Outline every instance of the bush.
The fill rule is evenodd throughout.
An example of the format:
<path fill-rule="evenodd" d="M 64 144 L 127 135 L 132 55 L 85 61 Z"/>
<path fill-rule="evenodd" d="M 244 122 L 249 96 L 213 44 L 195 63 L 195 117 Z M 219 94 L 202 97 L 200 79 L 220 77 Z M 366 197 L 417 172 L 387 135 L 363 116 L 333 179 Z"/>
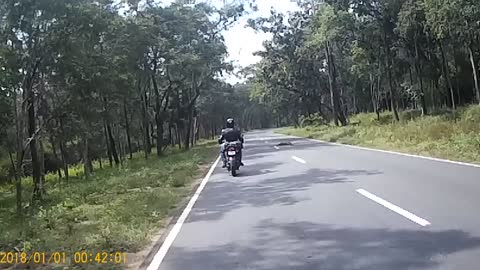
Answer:
<path fill-rule="evenodd" d="M 149 242 L 150 238 L 164 223 L 165 219 L 191 190 L 189 186 L 201 172 L 197 164 L 209 162 L 219 154 L 216 144 L 206 141 L 188 151 L 182 151 L 167 149 L 164 157 L 145 160 L 140 153 L 131 160 L 126 160 L 122 168 L 105 166 L 102 170 L 97 168 L 91 179 L 87 181 L 81 178 L 83 174 L 82 165 L 69 167 L 70 177 L 69 182 L 46 181 L 45 185 L 48 192 L 46 198 L 38 205 L 38 209 L 26 212 L 25 221 L 20 225 L 15 217 L 15 193 L 11 184 L 3 187 L 6 192 L 0 191 L 0 241 L 3 250 L 21 249 L 49 251 L 54 250 L 76 251 L 80 248 L 91 250 L 102 248 L 108 250 L 123 250 L 129 252 L 136 252 Z M 25 198 L 30 198 L 33 190 L 31 176 L 22 179 Z M 55 179 L 55 173 L 45 177 Z"/>
<path fill-rule="evenodd" d="M 310 126 L 314 126 L 327 125 L 328 123 L 328 121 L 324 119 L 324 117 L 319 113 L 314 113 L 316 114 L 311 114 L 307 116 L 302 115 L 301 117 L 300 115 L 300 126 L 303 127 Z"/>
<path fill-rule="evenodd" d="M 320 139 L 327 141 L 362 145 L 384 149 L 408 152 L 456 160 L 475 162 L 480 162 L 480 106 L 476 105 L 459 109 L 455 111 L 445 109 L 424 117 L 420 117 L 421 111 L 416 110 L 400 112 L 402 122 L 395 122 L 391 112 L 381 113 L 379 121 L 374 113 L 358 114 L 351 117 L 351 122 L 358 122 L 359 124 L 345 127 L 323 126 L 307 126 L 303 128 L 291 129 L 285 129 L 281 132 L 297 136 Z"/>
<path fill-rule="evenodd" d="M 478 105 L 474 106 L 471 106 L 466 109 L 463 113 L 461 121 L 462 120 L 468 122 L 477 123 L 475 124 L 480 125 L 480 106 Z"/>
<path fill-rule="evenodd" d="M 13 174 L 12 168 L 11 166 L 11 162 L 8 156 L 8 153 L 1 148 L 0 149 L 0 184 L 11 181 L 14 175 Z"/>
<path fill-rule="evenodd" d="M 409 110 L 401 112 L 399 116 L 402 121 L 408 121 L 413 120 L 422 116 L 422 111 L 420 110 Z"/>
<path fill-rule="evenodd" d="M 53 173 L 60 169 L 62 169 L 63 165 L 62 161 L 54 156 L 52 153 L 45 153 L 44 164 L 45 169 L 45 173 Z"/>

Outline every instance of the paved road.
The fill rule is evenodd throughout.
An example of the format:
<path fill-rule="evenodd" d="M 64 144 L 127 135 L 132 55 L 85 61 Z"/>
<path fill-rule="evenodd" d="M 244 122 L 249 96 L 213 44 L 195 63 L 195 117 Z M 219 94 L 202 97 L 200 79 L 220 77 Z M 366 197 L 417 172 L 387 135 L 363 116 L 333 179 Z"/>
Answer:
<path fill-rule="evenodd" d="M 165 270 L 210 270 L 263 269 L 382 270 L 430 269 L 472 270 L 480 268 L 480 168 L 327 144 L 275 134 L 271 131 L 260 131 L 247 134 L 244 161 L 246 165 L 238 178 L 229 177 L 227 172 L 217 167 L 158 269 Z M 292 146 L 273 147 L 280 142 L 293 142 Z"/>

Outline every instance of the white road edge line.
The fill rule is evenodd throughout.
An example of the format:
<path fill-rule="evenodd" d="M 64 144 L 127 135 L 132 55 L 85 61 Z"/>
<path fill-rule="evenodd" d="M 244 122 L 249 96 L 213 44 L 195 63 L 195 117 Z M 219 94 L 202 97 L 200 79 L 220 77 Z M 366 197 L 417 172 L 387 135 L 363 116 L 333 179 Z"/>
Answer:
<path fill-rule="evenodd" d="M 173 243 L 176 237 L 180 231 L 183 224 L 191 211 L 199 196 L 205 187 L 220 160 L 220 157 L 218 157 L 204 178 L 194 194 L 178 219 L 176 223 L 171 230 L 167 236 L 164 242 L 154 257 L 147 269 L 148 270 L 157 270 L 160 266 L 169 249 Z"/>
<path fill-rule="evenodd" d="M 298 162 L 304 164 L 308 163 L 304 160 L 298 157 L 294 156 L 292 156 L 292 160 L 293 159 Z"/>
<path fill-rule="evenodd" d="M 449 163 L 453 164 L 473 167 L 480 168 L 480 165 L 471 163 L 455 161 L 445 159 L 430 157 L 411 154 L 404 153 L 385 150 L 370 148 L 364 147 L 345 144 L 329 142 L 316 139 L 307 139 L 311 141 L 323 143 L 351 148 L 378 152 L 399 155 L 409 157 L 417 158 L 434 161 L 441 162 Z M 299 138 L 303 138 L 301 137 L 294 136 L 292 137 Z"/>
<path fill-rule="evenodd" d="M 356 191 L 362 195 L 391 210 L 402 216 L 424 227 L 430 225 L 432 224 L 430 222 L 415 215 L 381 198 L 363 189 L 357 189 Z"/>

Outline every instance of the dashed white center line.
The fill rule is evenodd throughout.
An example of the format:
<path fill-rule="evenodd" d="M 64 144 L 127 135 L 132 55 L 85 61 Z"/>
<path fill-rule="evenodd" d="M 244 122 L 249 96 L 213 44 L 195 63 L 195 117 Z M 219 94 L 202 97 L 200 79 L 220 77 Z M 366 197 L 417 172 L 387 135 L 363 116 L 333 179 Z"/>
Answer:
<path fill-rule="evenodd" d="M 419 217 L 412 213 L 399 207 L 363 189 L 357 189 L 356 191 L 369 199 L 374 201 L 379 204 L 414 222 L 422 226 L 427 226 L 432 224 L 428 221 Z"/>
<path fill-rule="evenodd" d="M 298 157 L 294 156 L 292 156 L 292 159 L 300 163 L 304 164 L 308 163 L 306 161 Z"/>

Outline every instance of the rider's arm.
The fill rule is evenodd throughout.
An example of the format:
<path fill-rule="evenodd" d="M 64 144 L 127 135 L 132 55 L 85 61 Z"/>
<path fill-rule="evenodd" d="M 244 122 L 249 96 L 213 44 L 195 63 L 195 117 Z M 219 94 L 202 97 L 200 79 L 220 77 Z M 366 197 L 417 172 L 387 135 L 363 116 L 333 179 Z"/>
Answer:
<path fill-rule="evenodd" d="M 224 134 L 222 134 L 218 140 L 218 144 L 222 144 L 222 143 L 224 139 Z"/>
<path fill-rule="evenodd" d="M 240 141 L 243 145 L 244 141 L 243 135 L 240 130 L 237 130 L 238 141 Z"/>

